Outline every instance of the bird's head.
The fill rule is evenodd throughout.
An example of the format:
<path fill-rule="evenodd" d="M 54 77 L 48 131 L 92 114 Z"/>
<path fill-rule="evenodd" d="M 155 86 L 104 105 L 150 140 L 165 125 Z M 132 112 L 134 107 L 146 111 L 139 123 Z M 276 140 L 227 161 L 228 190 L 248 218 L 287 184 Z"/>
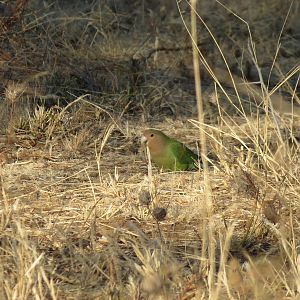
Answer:
<path fill-rule="evenodd" d="M 158 130 L 154 129 L 146 129 L 148 130 L 144 130 L 142 134 L 141 141 L 142 144 L 147 146 L 152 154 L 156 153 L 154 152 L 159 152 L 166 144 L 167 142 L 170 138 L 162 132 Z"/>

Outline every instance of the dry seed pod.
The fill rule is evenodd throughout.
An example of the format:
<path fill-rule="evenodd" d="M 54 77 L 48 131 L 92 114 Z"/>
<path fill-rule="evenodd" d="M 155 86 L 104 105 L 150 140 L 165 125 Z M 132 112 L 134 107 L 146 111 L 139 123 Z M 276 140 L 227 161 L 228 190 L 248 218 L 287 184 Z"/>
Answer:
<path fill-rule="evenodd" d="M 235 289 L 238 289 L 241 284 L 242 284 L 243 280 L 240 262 L 239 261 L 237 258 L 234 257 L 230 259 L 230 260 L 227 267 L 227 276 L 228 282 L 231 287 Z"/>
<path fill-rule="evenodd" d="M 165 218 L 167 214 L 167 210 L 165 208 L 159 207 L 155 207 L 153 210 L 153 214 L 154 218 L 158 221 L 163 221 Z"/>
<path fill-rule="evenodd" d="M 152 200 L 150 192 L 146 190 L 141 190 L 139 194 L 139 200 L 142 205 L 144 205 L 148 206 L 151 202 Z"/>
<path fill-rule="evenodd" d="M 274 205 L 273 201 L 264 201 L 262 205 L 263 214 L 265 215 L 266 219 L 267 219 L 271 222 L 275 224 L 279 222 L 280 218 L 280 217 L 275 208 Z"/>

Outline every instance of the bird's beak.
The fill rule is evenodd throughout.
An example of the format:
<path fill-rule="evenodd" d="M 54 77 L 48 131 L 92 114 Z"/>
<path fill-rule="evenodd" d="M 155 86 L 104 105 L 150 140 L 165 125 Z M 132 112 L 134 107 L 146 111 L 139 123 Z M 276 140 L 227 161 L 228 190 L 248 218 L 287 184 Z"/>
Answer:
<path fill-rule="evenodd" d="M 145 145 L 147 142 L 147 138 L 143 135 L 142 134 L 141 140 L 141 144 Z"/>

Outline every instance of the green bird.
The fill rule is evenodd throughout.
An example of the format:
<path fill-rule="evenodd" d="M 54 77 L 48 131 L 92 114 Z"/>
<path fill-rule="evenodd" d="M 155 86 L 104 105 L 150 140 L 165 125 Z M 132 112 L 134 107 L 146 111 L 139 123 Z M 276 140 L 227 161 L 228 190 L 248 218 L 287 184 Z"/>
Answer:
<path fill-rule="evenodd" d="M 143 131 L 141 140 L 143 144 L 146 144 L 149 149 L 151 158 L 154 164 L 161 168 L 165 170 L 176 171 L 189 171 L 198 169 L 198 163 L 199 159 L 197 155 L 183 144 L 160 131 L 155 129 L 148 129 Z"/>

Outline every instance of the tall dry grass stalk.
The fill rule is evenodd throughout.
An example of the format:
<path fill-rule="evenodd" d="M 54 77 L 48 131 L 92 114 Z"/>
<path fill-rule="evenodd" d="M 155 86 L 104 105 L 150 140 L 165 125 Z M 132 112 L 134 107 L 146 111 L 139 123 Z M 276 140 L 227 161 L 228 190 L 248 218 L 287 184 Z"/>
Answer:
<path fill-rule="evenodd" d="M 206 256 L 206 251 L 208 251 L 208 282 L 210 299 L 212 299 L 215 292 L 215 258 L 216 260 L 215 251 L 216 246 L 214 230 L 215 231 L 213 222 L 211 219 L 213 213 L 212 192 L 208 167 L 207 154 L 207 143 L 204 122 L 203 99 L 201 89 L 201 78 L 200 73 L 199 52 L 202 52 L 198 47 L 198 36 L 197 25 L 196 6 L 197 0 L 191 0 L 191 35 L 193 54 L 193 59 L 194 75 L 197 104 L 199 127 L 200 142 L 201 148 L 201 157 L 203 164 L 204 175 L 205 191 L 205 201 L 206 215 L 203 224 L 204 231 L 203 232 L 202 259 Z M 202 263 L 201 271 L 205 270 L 205 265 Z"/>

